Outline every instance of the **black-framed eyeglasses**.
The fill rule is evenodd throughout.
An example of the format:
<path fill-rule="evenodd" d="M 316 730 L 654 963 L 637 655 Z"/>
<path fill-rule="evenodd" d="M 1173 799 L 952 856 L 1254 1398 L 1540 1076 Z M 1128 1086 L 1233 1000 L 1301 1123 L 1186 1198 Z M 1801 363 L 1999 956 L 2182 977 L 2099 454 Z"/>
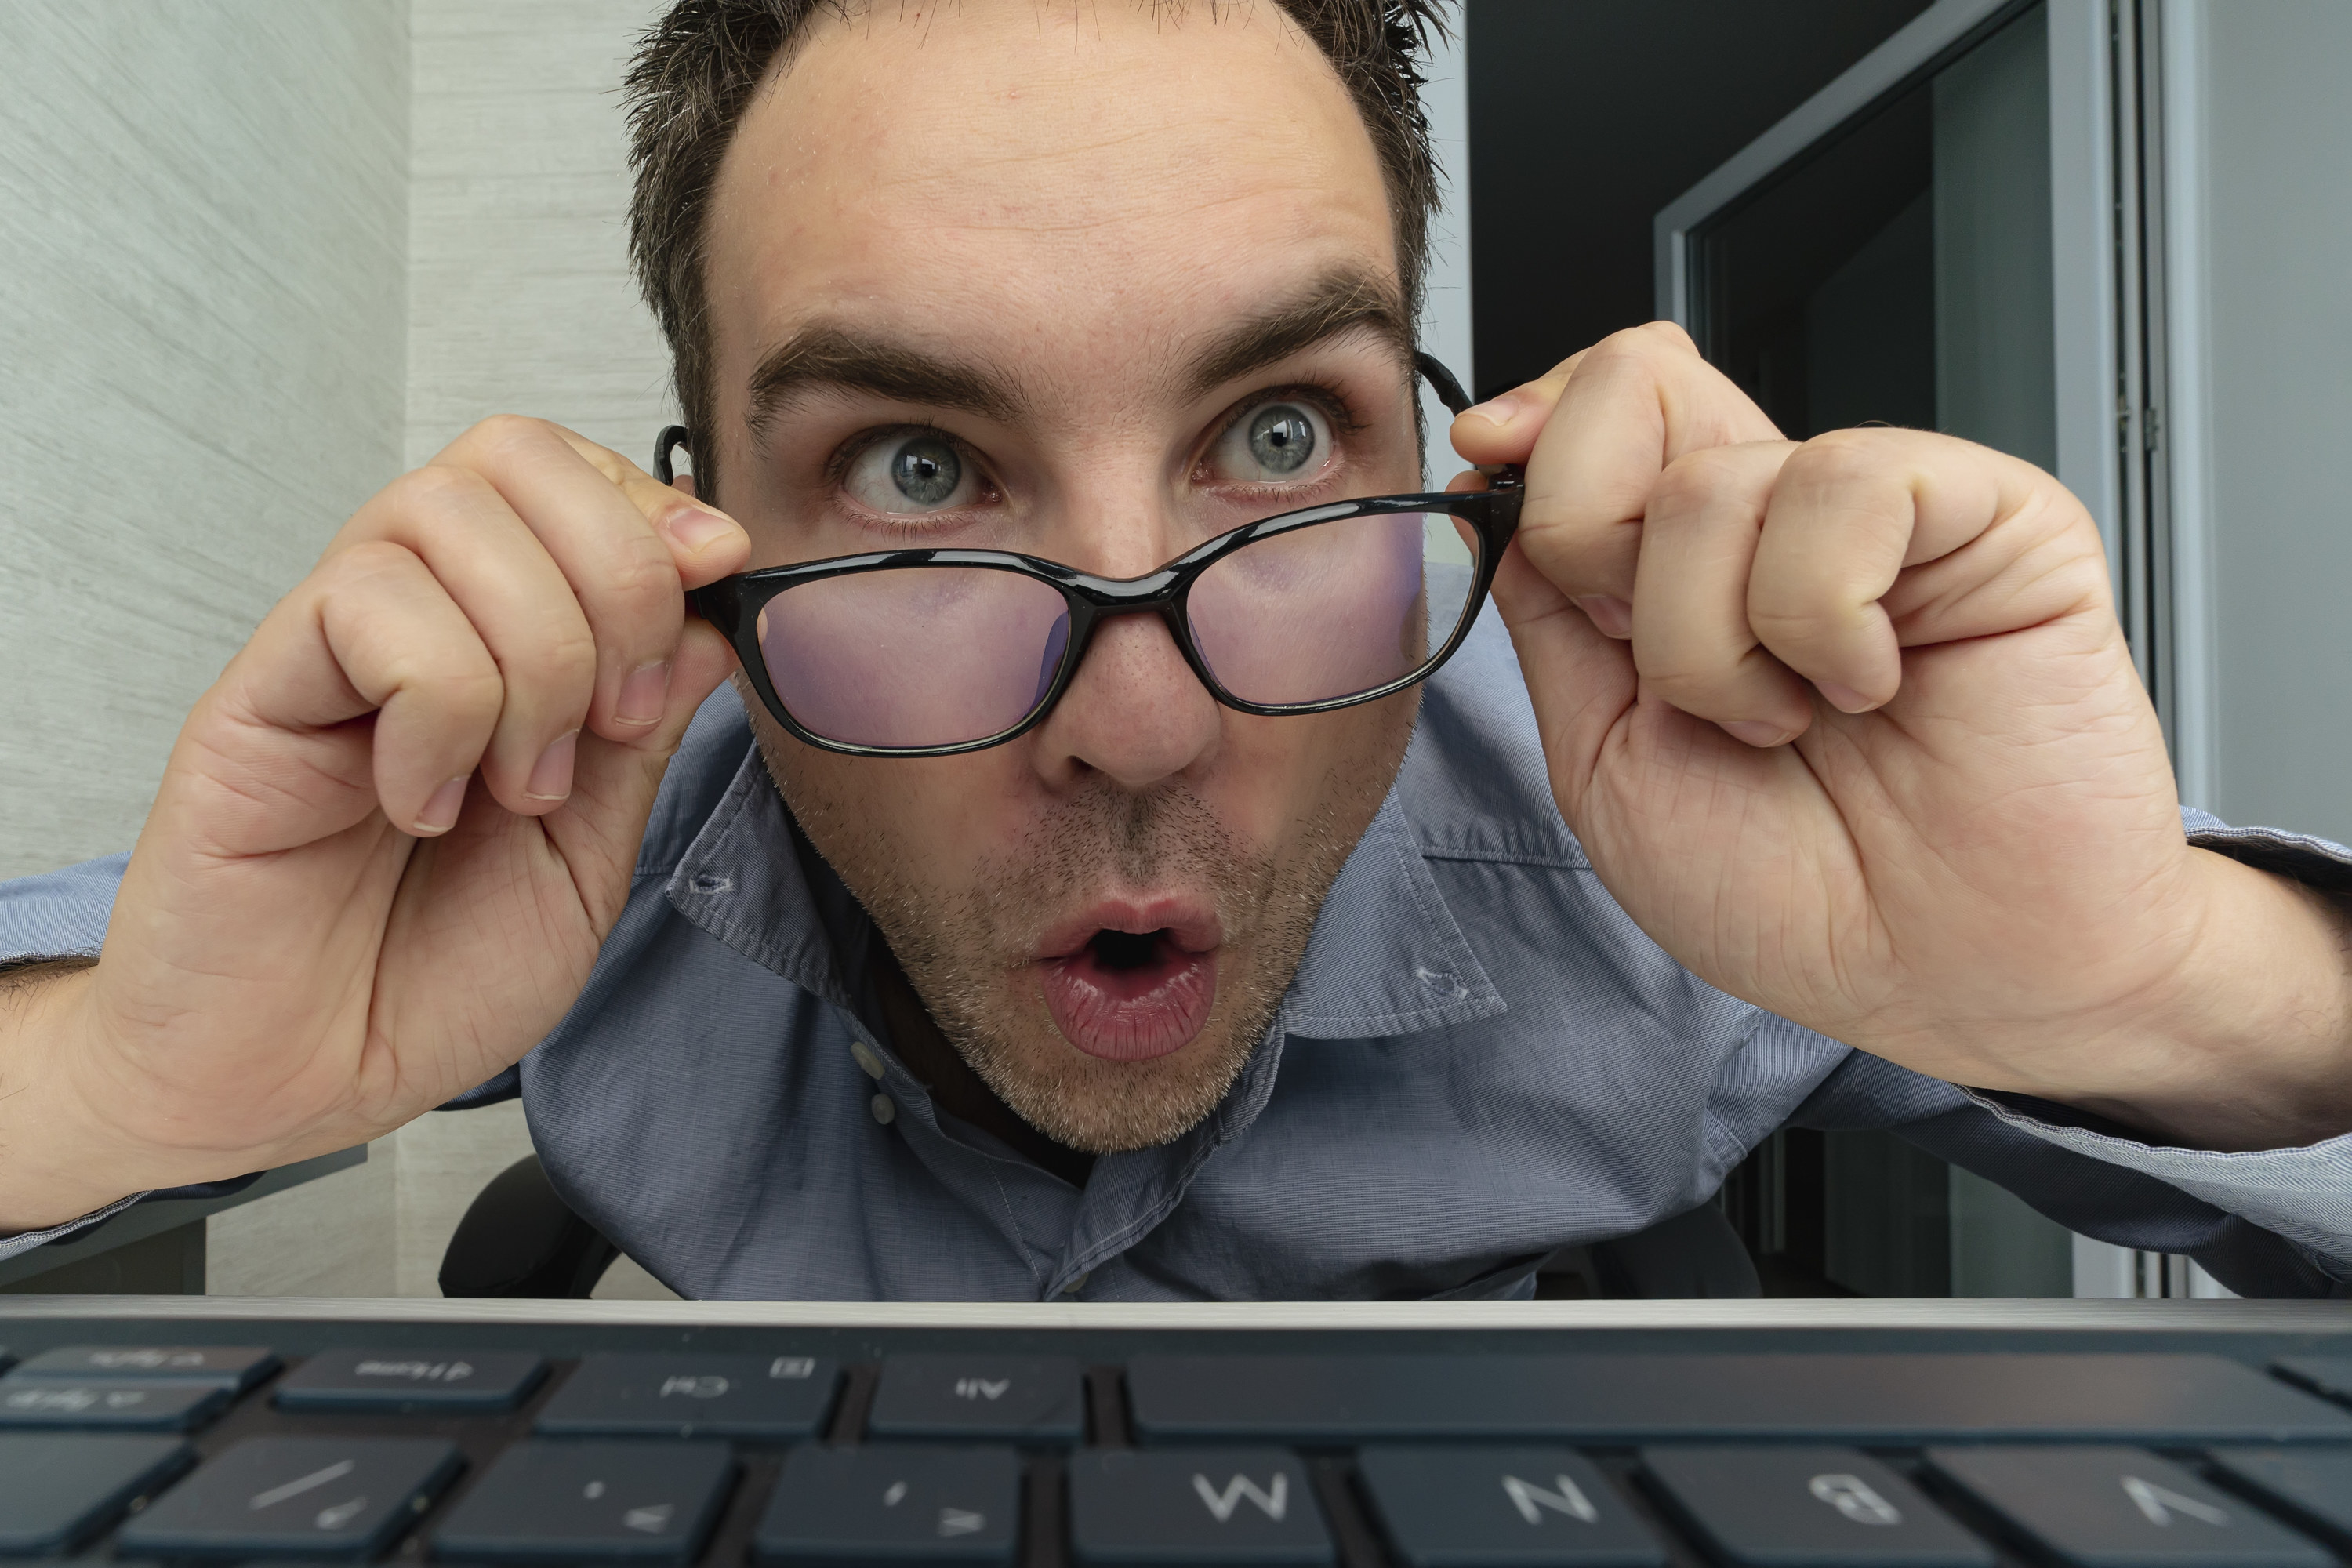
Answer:
<path fill-rule="evenodd" d="M 1025 554 L 989 550 L 920 548 L 866 553 L 749 572 L 693 591 L 691 607 L 730 638 L 762 704 L 797 740 L 829 751 L 862 756 L 939 757 L 1013 741 L 1040 722 L 1067 689 L 1098 626 L 1108 616 L 1149 611 L 1161 617 L 1191 668 L 1219 703 L 1252 714 L 1314 714 L 1381 699 L 1426 678 L 1456 651 L 1479 611 L 1520 515 L 1520 474 L 1507 468 L 1481 492 L 1396 495 L 1332 503 L 1273 516 L 1227 531 L 1141 577 L 1111 580 Z M 1428 354 L 1416 366 L 1456 415 L 1470 404 L 1454 377 Z M 672 481 L 672 452 L 687 433 L 677 426 L 663 431 L 655 457 L 657 478 Z"/>

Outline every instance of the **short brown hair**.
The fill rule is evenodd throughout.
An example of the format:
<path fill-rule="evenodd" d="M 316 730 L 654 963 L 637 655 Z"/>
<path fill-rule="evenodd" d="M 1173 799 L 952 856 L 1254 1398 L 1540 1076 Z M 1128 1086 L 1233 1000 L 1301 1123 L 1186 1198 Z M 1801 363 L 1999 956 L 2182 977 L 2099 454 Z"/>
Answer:
<path fill-rule="evenodd" d="M 705 231 L 712 191 L 728 146 L 755 88 L 779 56 L 795 45 L 820 12 L 845 18 L 871 0 L 678 0 L 642 38 L 625 79 L 635 185 L 629 217 L 631 255 L 642 289 L 672 352 L 675 385 L 703 495 L 715 499 L 717 478 L 709 444 L 713 417 L 705 268 Z M 1438 200 L 1438 175 L 1421 100 L 1421 60 L 1433 35 L 1444 34 L 1445 0 L 1272 0 L 1328 58 L 1351 96 L 1383 167 L 1407 310 L 1419 314 L 1429 219 Z M 1196 0 L 1215 13 L 1252 0 Z M 1187 0 L 1130 0 L 1139 5 L 1179 9 Z"/>

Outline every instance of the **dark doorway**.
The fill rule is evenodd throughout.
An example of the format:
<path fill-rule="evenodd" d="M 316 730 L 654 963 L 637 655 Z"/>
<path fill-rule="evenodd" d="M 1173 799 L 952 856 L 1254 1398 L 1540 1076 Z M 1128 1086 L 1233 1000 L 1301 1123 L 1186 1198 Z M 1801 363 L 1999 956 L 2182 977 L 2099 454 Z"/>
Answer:
<path fill-rule="evenodd" d="M 1561 358 L 1616 330 L 1654 317 L 1653 216 L 1925 9 L 1927 0 L 1470 0 L 1467 10 L 1474 323 L 1476 389 L 1483 395 L 1540 374 Z"/>

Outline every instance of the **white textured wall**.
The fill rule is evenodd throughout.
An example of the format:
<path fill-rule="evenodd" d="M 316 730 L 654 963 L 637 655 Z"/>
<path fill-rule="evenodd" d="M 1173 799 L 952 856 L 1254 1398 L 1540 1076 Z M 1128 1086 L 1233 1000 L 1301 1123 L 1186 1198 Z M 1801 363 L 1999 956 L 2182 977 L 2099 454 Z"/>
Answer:
<path fill-rule="evenodd" d="M 636 37 L 660 11 L 656 0 L 413 0 L 412 180 L 409 214 L 409 371 L 405 452 L 414 466 L 484 415 L 511 411 L 552 418 L 646 465 L 658 427 L 670 421 L 667 356 L 627 271 L 625 217 L 630 190 L 619 82 Z"/>
<path fill-rule="evenodd" d="M 398 468 L 404 418 L 407 53 L 405 0 L 10 0 L 0 72 L 0 469 L 10 477 L 0 537 L 0 877 L 33 872 L 127 847 L 135 837 L 185 710 L 352 509 Z M 211 1282 L 230 1293 L 355 1293 L 390 1289 L 393 1167 L 382 1160 L 219 1217 L 210 1224 Z"/>
<path fill-rule="evenodd" d="M 403 0 L 9 0 L 0 68 L 0 464 L 11 490 L 0 530 L 0 878 L 127 848 L 143 819 L 169 746 L 189 706 L 350 510 L 394 470 L 402 449 L 407 57 Z"/>

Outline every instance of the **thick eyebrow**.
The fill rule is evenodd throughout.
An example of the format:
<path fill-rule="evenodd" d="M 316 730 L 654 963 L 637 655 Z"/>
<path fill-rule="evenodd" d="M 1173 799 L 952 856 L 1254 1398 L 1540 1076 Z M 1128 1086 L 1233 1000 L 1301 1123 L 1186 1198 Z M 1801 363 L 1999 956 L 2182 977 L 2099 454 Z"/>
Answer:
<path fill-rule="evenodd" d="M 803 327 L 762 359 L 749 382 L 748 421 L 755 436 L 761 435 L 785 404 L 805 391 L 821 386 L 862 392 L 902 402 L 966 412 L 1003 424 L 1014 421 L 1024 404 L 1010 381 L 994 368 L 940 356 L 896 339 L 820 321 Z"/>
<path fill-rule="evenodd" d="M 1235 325 L 1211 340 L 1191 366 L 1189 392 L 1195 397 L 1335 338 L 1368 331 L 1394 349 L 1402 364 L 1411 365 L 1416 339 L 1395 285 L 1369 272 L 1342 269 L 1325 274 L 1299 294 Z"/>

